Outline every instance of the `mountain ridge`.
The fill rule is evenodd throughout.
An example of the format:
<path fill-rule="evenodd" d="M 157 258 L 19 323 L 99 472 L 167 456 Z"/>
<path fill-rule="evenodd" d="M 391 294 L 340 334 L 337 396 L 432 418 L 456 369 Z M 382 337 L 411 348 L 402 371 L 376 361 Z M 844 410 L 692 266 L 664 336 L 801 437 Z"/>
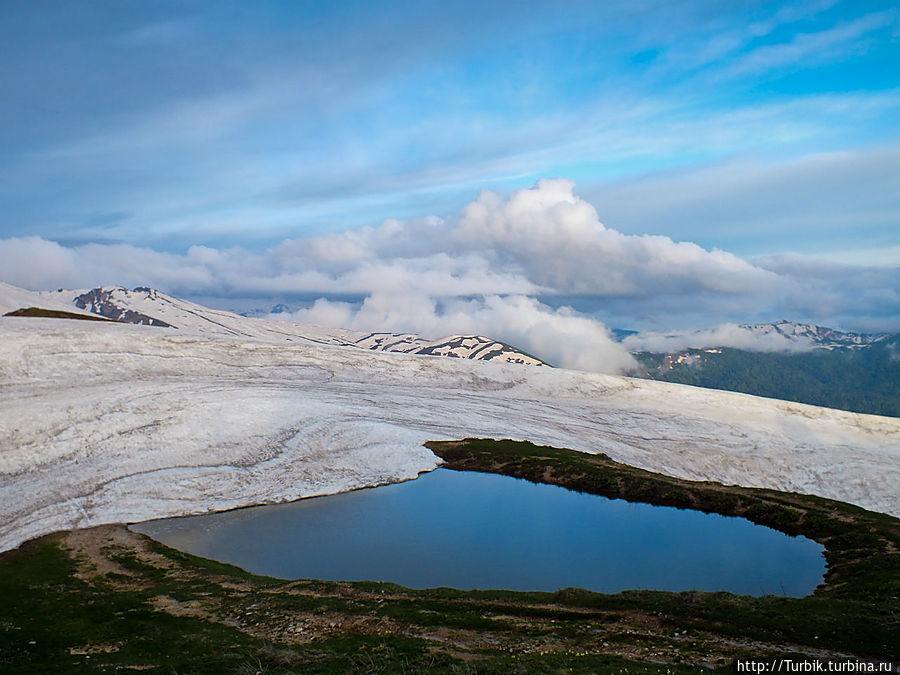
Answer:
<path fill-rule="evenodd" d="M 865 347 L 885 339 L 891 334 L 885 333 L 866 333 L 842 331 L 814 324 L 795 322 L 782 319 L 774 322 L 755 324 L 740 324 L 741 328 L 764 335 L 774 332 L 789 339 L 806 339 L 813 343 L 815 349 L 832 349 L 841 347 L 852 348 Z"/>
<path fill-rule="evenodd" d="M 865 333 L 839 330 L 815 324 L 782 319 L 764 323 L 725 323 L 712 328 L 683 331 L 661 332 L 642 332 L 617 328 L 611 331 L 612 335 L 631 352 L 675 353 L 689 349 L 704 349 L 729 347 L 761 352 L 801 351 L 815 349 L 864 348 L 883 340 L 891 333 Z"/>
<path fill-rule="evenodd" d="M 406 353 L 503 362 L 537 366 L 549 366 L 545 362 L 503 342 L 479 335 L 454 335 L 433 339 L 410 333 L 369 333 L 263 319 L 210 308 L 178 298 L 149 287 L 141 286 L 130 289 L 123 286 L 105 286 L 82 290 L 63 290 L 40 292 L 41 296 L 57 301 L 72 303 L 76 307 L 121 322 L 226 336 L 251 337 L 290 342 L 300 341 L 331 344 L 377 351 Z"/>
<path fill-rule="evenodd" d="M 880 336 L 868 343 L 792 352 L 758 352 L 727 347 L 698 349 L 691 348 L 669 353 L 655 352 L 638 352 L 634 355 L 644 369 L 646 378 L 713 389 L 726 390 L 862 413 L 900 417 L 900 334 Z"/>

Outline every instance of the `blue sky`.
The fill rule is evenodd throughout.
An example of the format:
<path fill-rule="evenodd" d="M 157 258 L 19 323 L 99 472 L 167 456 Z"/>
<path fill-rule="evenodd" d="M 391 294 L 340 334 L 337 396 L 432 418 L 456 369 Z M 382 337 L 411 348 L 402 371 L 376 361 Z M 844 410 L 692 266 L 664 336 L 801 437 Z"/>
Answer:
<path fill-rule="evenodd" d="M 894 2 L 815 0 L 803 2 L 517 2 L 286 3 L 282 2 L 35 2 L 0 4 L 0 240 L 37 238 L 68 248 L 124 245 L 183 257 L 194 246 L 259 254 L 293 240 L 436 215 L 451 221 L 485 189 L 507 196 L 544 178 L 574 179 L 574 194 L 592 204 L 602 224 L 626 235 L 660 235 L 766 264 L 797 255 L 848 265 L 896 270 L 900 262 L 900 13 Z M 215 293 L 186 282 L 170 285 L 187 293 Z M 898 312 L 894 296 L 881 314 Z"/>

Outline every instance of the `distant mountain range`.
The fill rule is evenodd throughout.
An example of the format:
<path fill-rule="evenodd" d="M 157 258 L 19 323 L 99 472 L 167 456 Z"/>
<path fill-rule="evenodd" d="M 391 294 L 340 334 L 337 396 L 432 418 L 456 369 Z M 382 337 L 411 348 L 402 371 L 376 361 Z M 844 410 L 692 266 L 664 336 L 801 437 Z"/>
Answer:
<path fill-rule="evenodd" d="M 643 376 L 658 380 L 733 391 L 865 413 L 900 417 L 900 334 L 869 334 L 846 332 L 809 324 L 780 321 L 766 324 L 745 324 L 740 327 L 749 333 L 762 337 L 776 335 L 806 349 L 798 351 L 763 352 L 723 346 L 684 349 L 671 352 L 637 351 L 633 353 L 645 370 Z M 634 333 L 620 331 L 618 335 L 625 340 Z"/>
<path fill-rule="evenodd" d="M 727 347 L 763 352 L 803 351 L 813 349 L 856 348 L 866 347 L 886 338 L 888 334 L 870 334 L 839 331 L 831 328 L 810 324 L 782 320 L 769 323 L 747 324 L 727 323 L 708 329 L 667 333 L 634 331 L 618 329 L 612 329 L 613 337 L 624 344 L 630 352 L 641 352 L 674 353 L 685 348 L 704 348 Z"/>
<path fill-rule="evenodd" d="M 780 320 L 776 322 L 757 324 L 741 324 L 741 328 L 753 334 L 760 336 L 778 335 L 795 342 L 808 341 L 816 348 L 830 350 L 838 348 L 851 348 L 866 347 L 890 337 L 885 334 L 869 334 L 849 332 L 844 332 L 821 326 Z"/>

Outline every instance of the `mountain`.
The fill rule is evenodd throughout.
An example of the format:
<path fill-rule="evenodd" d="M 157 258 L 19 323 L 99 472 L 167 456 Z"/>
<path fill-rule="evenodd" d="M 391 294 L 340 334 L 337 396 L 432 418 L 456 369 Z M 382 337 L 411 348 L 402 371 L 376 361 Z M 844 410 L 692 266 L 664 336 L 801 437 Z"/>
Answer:
<path fill-rule="evenodd" d="M 171 324 L 143 313 L 126 307 L 126 303 L 121 302 L 117 296 L 123 295 L 130 300 L 131 292 L 123 288 L 106 289 L 102 288 L 95 288 L 74 297 L 73 304 L 77 307 L 119 322 L 146 325 L 155 325 L 161 327 L 172 327 Z M 161 300 L 155 290 L 145 287 L 134 288 L 134 293 L 144 293 L 148 299 L 155 301 Z"/>
<path fill-rule="evenodd" d="M 886 338 L 887 334 L 869 334 L 839 331 L 831 328 L 810 324 L 782 320 L 776 322 L 752 324 L 724 324 L 711 329 L 667 333 L 630 331 L 621 329 L 612 329 L 611 334 L 631 352 L 674 353 L 687 348 L 706 348 L 729 347 L 760 352 L 793 352 L 813 349 L 864 348 Z"/>
<path fill-rule="evenodd" d="M 67 316 L 67 318 L 98 318 L 78 307 L 74 307 L 63 299 L 45 295 L 17 287 L 0 281 L 0 315 L 49 316 Z"/>
<path fill-rule="evenodd" d="M 413 334 L 369 333 L 267 320 L 209 308 L 177 298 L 148 287 L 128 289 L 118 285 L 84 290 L 63 290 L 43 292 L 39 295 L 54 303 L 71 306 L 120 322 L 175 329 L 205 335 L 247 337 L 285 342 L 300 342 L 336 345 L 380 351 L 441 356 L 541 366 L 548 365 L 538 359 L 502 342 L 478 335 L 458 335 L 432 340 Z"/>
<path fill-rule="evenodd" d="M 753 351 L 724 346 L 683 349 L 671 352 L 636 351 L 632 353 L 644 368 L 646 376 L 658 380 L 733 391 L 863 413 L 900 417 L 900 335 L 851 333 L 814 325 L 781 321 L 767 324 L 744 324 L 741 329 L 763 340 L 776 336 L 786 344 L 806 348 L 802 350 L 773 352 Z"/>
<path fill-rule="evenodd" d="M 869 334 L 849 332 L 844 332 L 821 326 L 780 320 L 776 322 L 757 324 L 741 324 L 741 328 L 756 336 L 766 336 L 777 335 L 783 337 L 792 342 L 801 344 L 805 341 L 811 344 L 814 348 L 830 350 L 840 348 L 857 348 L 866 347 L 883 340 L 889 336 L 882 334 Z"/>

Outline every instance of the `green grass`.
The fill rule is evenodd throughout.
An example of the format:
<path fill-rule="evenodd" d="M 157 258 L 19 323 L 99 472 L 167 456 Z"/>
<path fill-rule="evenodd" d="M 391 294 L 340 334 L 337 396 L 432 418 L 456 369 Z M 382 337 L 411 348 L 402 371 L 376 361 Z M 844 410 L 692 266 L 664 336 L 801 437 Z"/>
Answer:
<path fill-rule="evenodd" d="M 125 591 L 101 577 L 85 582 L 76 576 L 76 563 L 61 546 L 62 536 L 54 535 L 29 543 L 0 559 L 0 595 L 4 600 L 0 621 L 0 671 L 5 673 L 114 672 L 139 667 L 162 673 L 417 673 L 496 673 L 608 672 L 659 673 L 692 671 L 635 663 L 622 658 L 576 651 L 550 654 L 516 654 L 487 649 L 470 663 L 435 649 L 429 640 L 401 635 L 366 635 L 348 631 L 305 644 L 280 644 L 213 621 L 153 611 L 147 602 L 159 595 L 195 599 L 211 591 L 243 614 L 251 606 L 262 615 L 278 617 L 298 609 L 325 615 L 366 615 L 377 610 L 377 602 L 360 603 L 345 594 L 336 593 L 340 585 L 324 582 L 309 584 L 323 592 L 319 597 L 295 596 L 283 587 L 272 594 L 273 580 L 257 577 L 214 563 L 153 544 L 151 548 L 184 565 L 177 576 L 143 563 L 127 551 L 110 556 L 129 570 L 128 580 L 139 578 L 145 589 Z M 469 629 L 511 630 L 483 616 L 484 606 L 469 606 L 465 592 L 439 591 L 414 592 L 408 601 L 383 603 L 379 616 L 415 622 L 418 627 L 460 626 Z M 250 592 L 232 592 L 219 584 L 237 579 L 250 584 Z M 391 585 L 365 584 L 359 590 L 404 591 Z M 499 594 L 514 601 L 516 595 Z"/>
<path fill-rule="evenodd" d="M 0 594 L 5 606 L 0 615 L 3 628 L 0 632 L 0 672 L 61 672 L 92 669 L 92 659 L 111 667 L 150 664 L 166 672 L 220 672 L 238 664 L 240 651 L 251 646 L 253 642 L 241 633 L 210 622 L 152 611 L 146 601 L 161 589 L 129 592 L 114 588 L 104 580 L 82 581 L 75 574 L 75 563 L 60 547 L 59 537 L 50 537 L 29 543 L 4 558 L 0 567 Z M 77 654 L 70 651 L 93 645 L 118 647 L 113 653 Z"/>

